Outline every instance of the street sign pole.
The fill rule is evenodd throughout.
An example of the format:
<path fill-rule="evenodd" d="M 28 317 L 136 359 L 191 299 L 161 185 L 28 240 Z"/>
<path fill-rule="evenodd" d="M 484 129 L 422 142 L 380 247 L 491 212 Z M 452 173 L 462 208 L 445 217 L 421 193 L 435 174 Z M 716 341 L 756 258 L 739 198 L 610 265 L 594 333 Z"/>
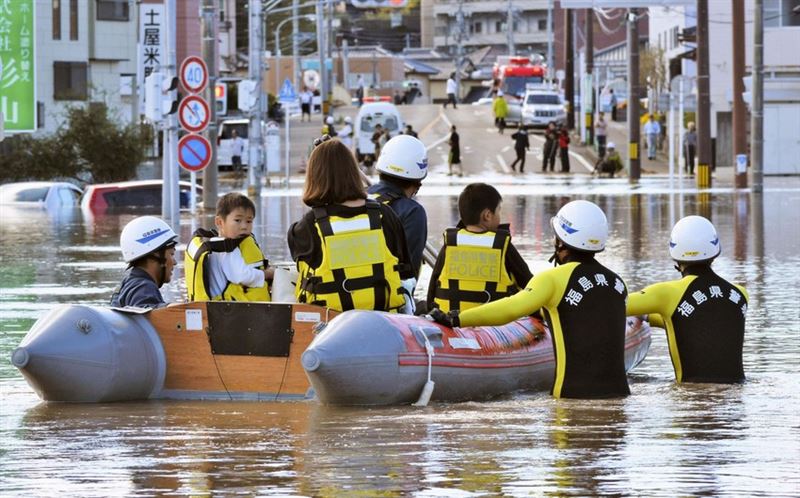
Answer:
<path fill-rule="evenodd" d="M 290 114 L 288 110 L 289 105 L 285 114 L 285 140 L 286 144 L 285 149 L 285 161 L 286 183 L 286 188 L 289 189 L 290 171 L 290 149 L 291 145 L 290 140 Z M 297 94 L 292 84 L 291 80 L 287 78 L 280 90 L 278 98 L 281 103 L 289 104 L 290 103 L 295 103 L 297 99 Z"/>

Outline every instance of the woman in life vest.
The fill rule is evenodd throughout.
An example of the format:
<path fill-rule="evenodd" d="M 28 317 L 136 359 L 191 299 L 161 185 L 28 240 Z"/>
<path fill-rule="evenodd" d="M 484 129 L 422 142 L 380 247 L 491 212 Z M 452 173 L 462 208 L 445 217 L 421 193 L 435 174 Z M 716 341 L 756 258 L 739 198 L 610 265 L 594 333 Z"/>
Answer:
<path fill-rule="evenodd" d="M 317 140 L 308 161 L 303 202 L 312 209 L 291 226 L 288 233 L 288 244 L 299 273 L 295 292 L 299 302 L 315 304 L 341 311 L 356 309 L 391 311 L 404 307 L 405 301 L 402 280 L 414 277 L 402 224 L 391 208 L 368 198 L 355 158 L 349 149 L 339 141 L 324 137 Z"/>

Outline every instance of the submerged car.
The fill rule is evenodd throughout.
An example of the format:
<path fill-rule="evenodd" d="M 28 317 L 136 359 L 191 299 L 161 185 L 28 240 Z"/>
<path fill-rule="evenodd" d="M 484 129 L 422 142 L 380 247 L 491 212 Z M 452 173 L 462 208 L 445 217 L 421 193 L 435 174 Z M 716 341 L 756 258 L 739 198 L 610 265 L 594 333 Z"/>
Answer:
<path fill-rule="evenodd" d="M 93 185 L 87 186 L 81 202 L 81 208 L 96 213 L 114 210 L 118 211 L 128 209 L 154 208 L 162 206 L 162 180 L 150 180 L 132 181 Z M 190 202 L 191 182 L 180 181 L 180 208 L 189 208 Z M 202 187 L 197 186 L 196 191 L 197 196 L 202 196 Z"/>
<path fill-rule="evenodd" d="M 78 205 L 82 190 L 73 184 L 66 182 L 37 181 L 4 184 L 0 186 L 0 204 L 5 205 L 40 207 L 48 209 L 73 206 Z"/>

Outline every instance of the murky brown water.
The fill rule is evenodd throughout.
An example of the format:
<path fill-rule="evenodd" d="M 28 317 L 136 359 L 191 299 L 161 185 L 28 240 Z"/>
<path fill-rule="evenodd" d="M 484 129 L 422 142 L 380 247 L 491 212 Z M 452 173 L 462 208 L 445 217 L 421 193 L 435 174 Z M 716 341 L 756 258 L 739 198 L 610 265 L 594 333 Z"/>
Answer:
<path fill-rule="evenodd" d="M 387 496 L 569 495 L 582 496 L 605 494 L 649 496 L 725 495 L 800 495 L 800 303 L 800 181 L 771 180 L 761 209 L 751 194 L 719 193 L 678 197 L 661 194 L 586 196 L 606 209 L 612 228 L 612 241 L 601 259 L 626 279 L 630 288 L 677 276 L 666 256 L 666 242 L 672 221 L 684 213 L 709 215 L 720 232 L 724 252 L 715 265 L 719 273 L 745 285 L 751 296 L 745 350 L 746 384 L 739 386 L 675 386 L 663 334 L 656 334 L 649 357 L 631 376 L 632 395 L 628 399 L 595 401 L 554 400 L 544 393 L 522 393 L 486 403 L 434 404 L 430 407 L 348 408 L 325 407 L 315 403 L 156 402 L 91 405 L 42 404 L 9 361 L 10 353 L 36 319 L 60 303 L 105 304 L 123 269 L 117 249 L 119 231 L 133 215 L 89 217 L 76 210 L 59 213 L 1 208 L 0 229 L 0 494 L 10 496 L 224 495 Z M 567 196 L 507 194 L 503 212 L 514 228 L 515 242 L 535 271 L 545 267 L 551 248 L 548 220 Z M 296 197 L 264 197 L 259 208 L 257 235 L 272 261 L 289 260 L 284 234 L 289 221 L 300 217 L 304 210 Z M 438 245 L 438 233 L 457 216 L 451 195 L 421 196 L 430 216 L 431 240 Z M 182 297 L 180 283 L 173 283 L 164 293 L 174 300 Z M 184 242 L 191 232 L 191 220 L 186 217 L 180 231 Z"/>

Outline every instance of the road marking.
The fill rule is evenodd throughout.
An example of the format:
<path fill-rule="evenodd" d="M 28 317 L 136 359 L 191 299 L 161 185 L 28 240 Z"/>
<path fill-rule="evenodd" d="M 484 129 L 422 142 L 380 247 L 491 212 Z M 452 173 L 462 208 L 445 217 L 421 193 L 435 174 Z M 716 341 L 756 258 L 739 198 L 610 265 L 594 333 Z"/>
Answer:
<path fill-rule="evenodd" d="M 449 139 L 449 135 L 445 135 L 439 139 L 429 145 L 426 145 L 426 150 L 429 150 L 437 146 L 445 141 Z"/>
<path fill-rule="evenodd" d="M 507 173 L 511 173 L 511 169 L 509 168 L 501 154 L 497 154 L 496 157 L 500 165 L 502 170 Z"/>
<path fill-rule="evenodd" d="M 577 160 L 580 164 L 584 166 L 586 170 L 590 173 L 594 171 L 594 166 L 589 163 L 584 157 L 572 151 L 569 151 L 569 155 Z M 530 135 L 531 137 L 544 143 L 545 139 L 537 135 Z"/>
<path fill-rule="evenodd" d="M 504 153 L 511 149 L 511 147 L 509 144 L 501 149 L 501 153 Z"/>

